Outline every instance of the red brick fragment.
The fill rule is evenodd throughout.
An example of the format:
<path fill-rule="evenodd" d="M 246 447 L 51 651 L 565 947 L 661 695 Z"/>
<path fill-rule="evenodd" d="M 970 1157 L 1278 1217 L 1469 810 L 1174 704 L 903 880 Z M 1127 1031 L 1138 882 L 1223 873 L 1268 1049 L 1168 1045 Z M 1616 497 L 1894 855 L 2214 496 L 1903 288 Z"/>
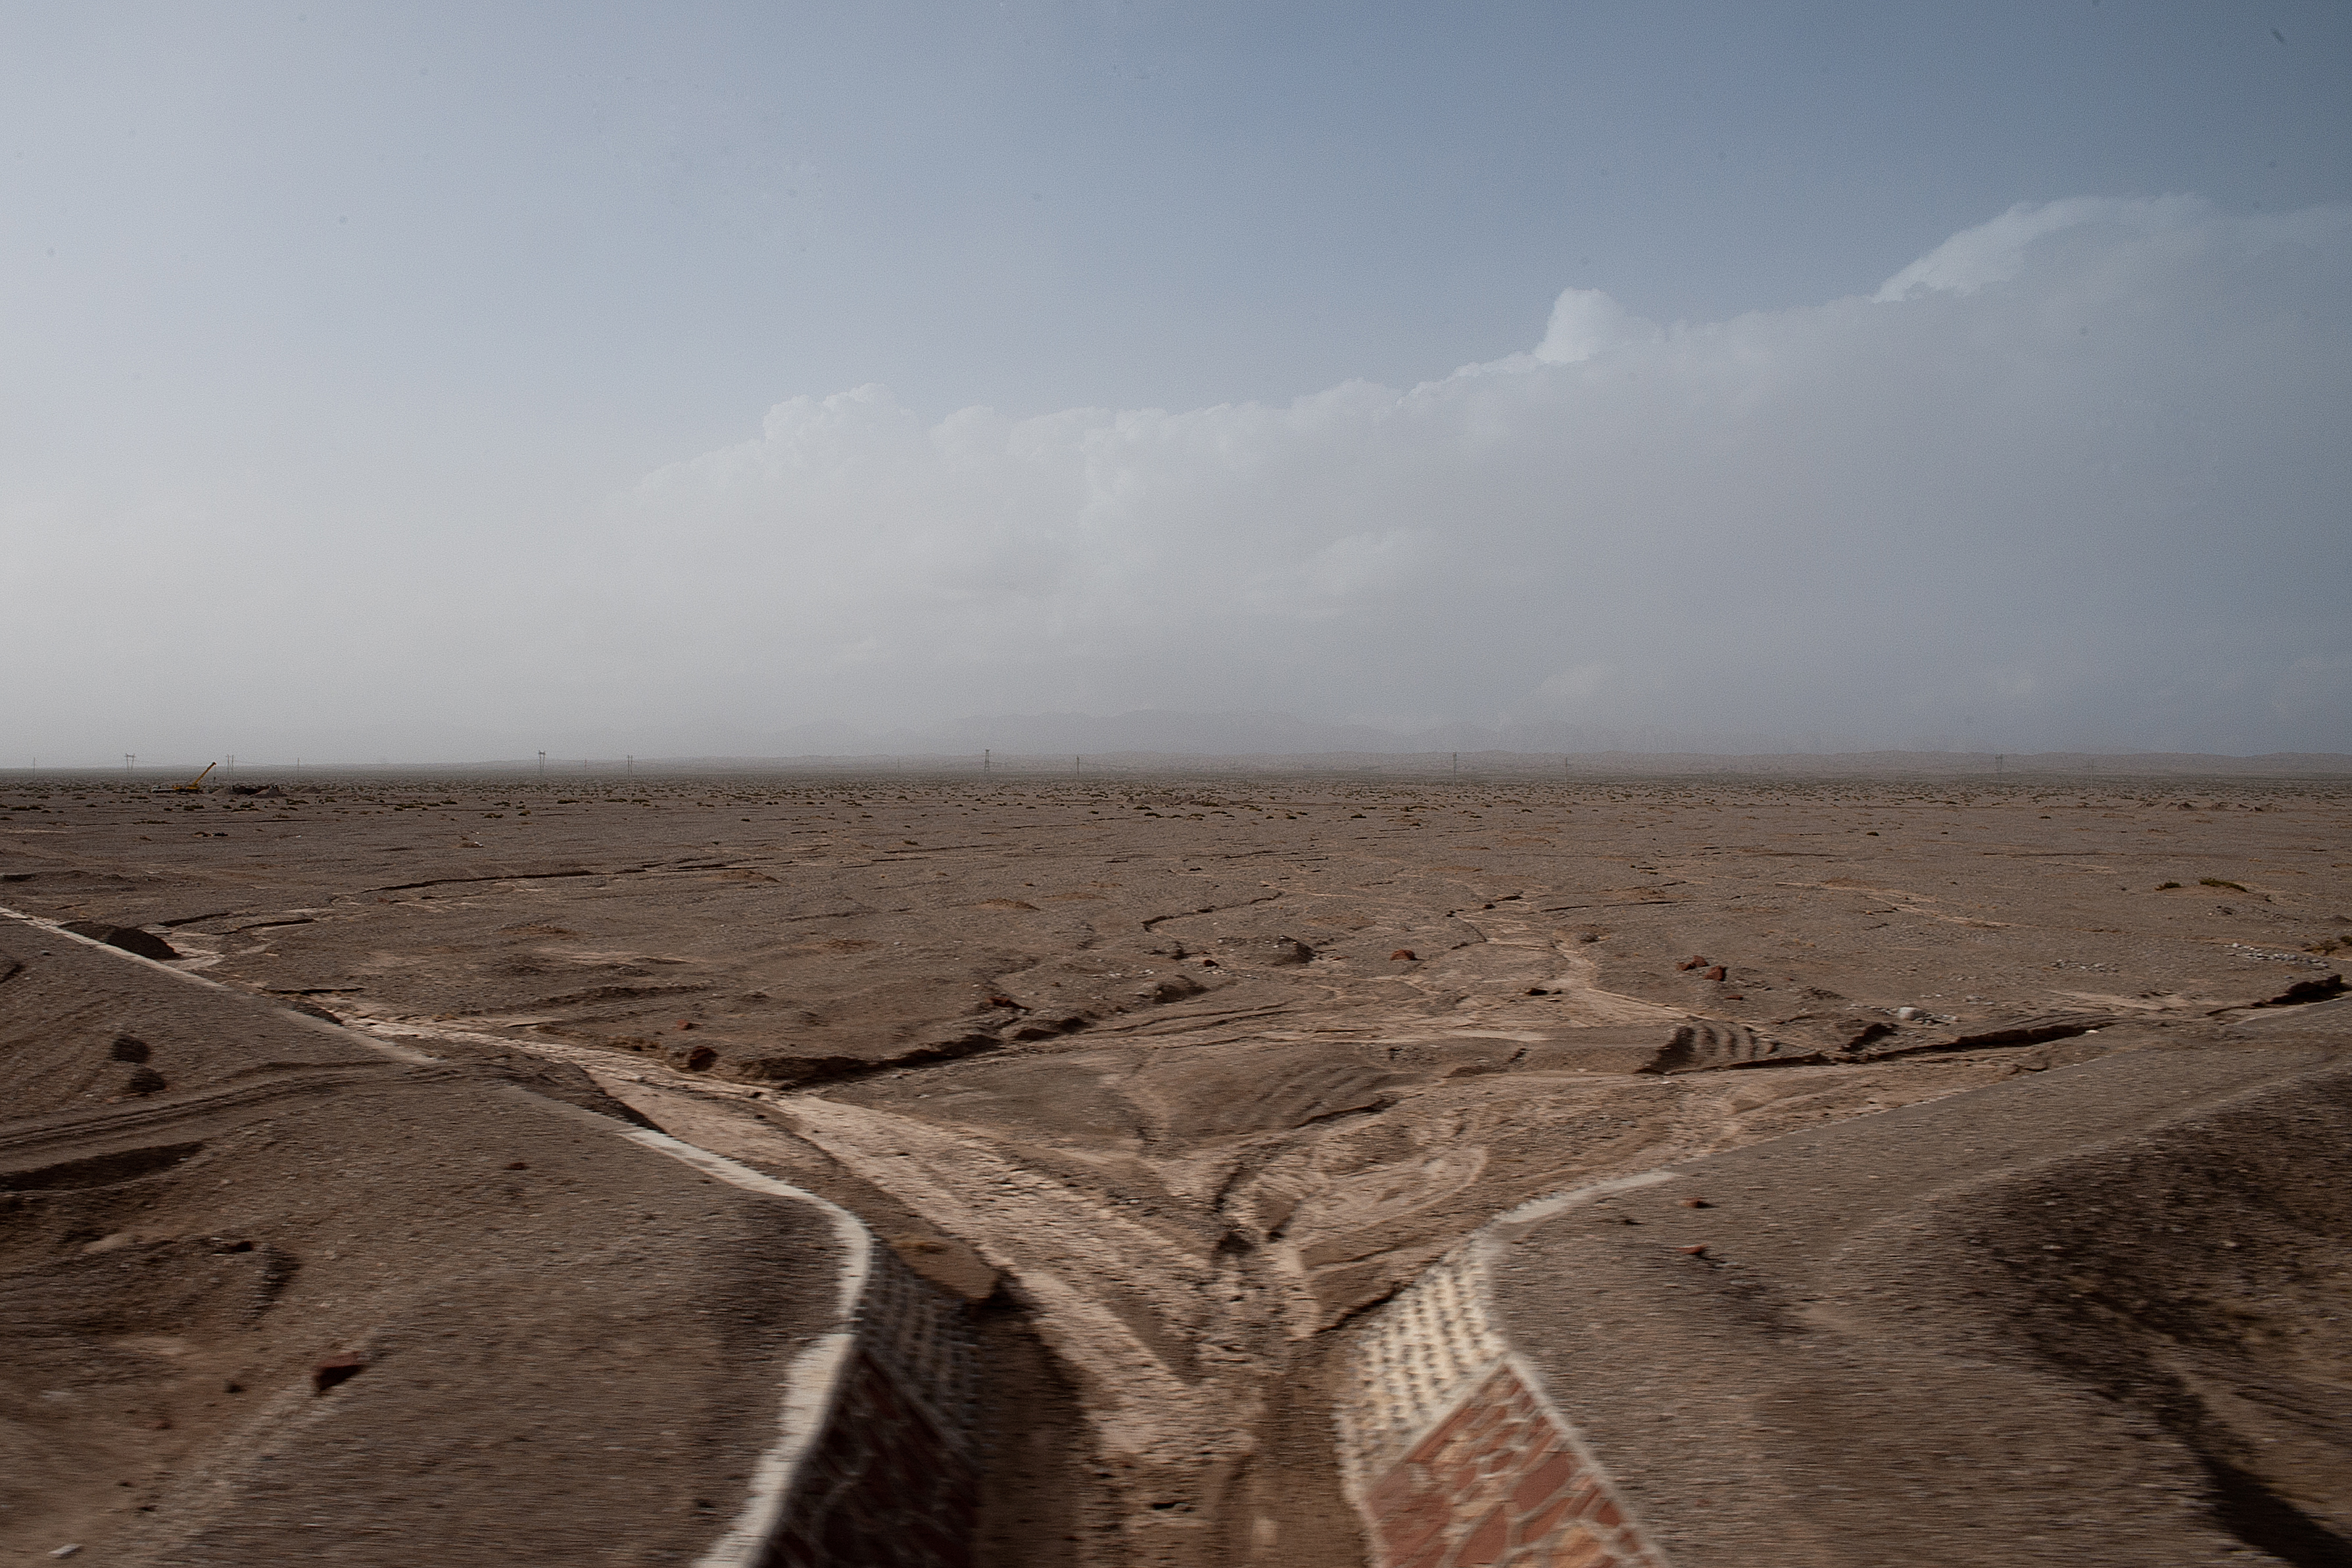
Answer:
<path fill-rule="evenodd" d="M 1601 1541 L 1580 1527 L 1573 1527 L 1557 1543 L 1544 1561 L 1544 1568 L 1598 1568 L 1613 1561 L 1613 1556 Z"/>
<path fill-rule="evenodd" d="M 1485 1568 L 1502 1563 L 1507 1545 L 1507 1521 L 1503 1512 L 1498 1510 L 1488 1514 L 1462 1542 L 1454 1560 L 1458 1568 Z"/>
<path fill-rule="evenodd" d="M 1578 1500 L 1573 1494 L 1557 1500 L 1523 1520 L 1519 1532 L 1521 1541 L 1528 1542 L 1539 1542 L 1550 1534 L 1572 1511 Z"/>
<path fill-rule="evenodd" d="M 1513 1505 L 1523 1512 L 1536 1508 L 1573 1477 L 1575 1467 L 1567 1454 L 1555 1450 L 1524 1476 L 1512 1491 Z"/>

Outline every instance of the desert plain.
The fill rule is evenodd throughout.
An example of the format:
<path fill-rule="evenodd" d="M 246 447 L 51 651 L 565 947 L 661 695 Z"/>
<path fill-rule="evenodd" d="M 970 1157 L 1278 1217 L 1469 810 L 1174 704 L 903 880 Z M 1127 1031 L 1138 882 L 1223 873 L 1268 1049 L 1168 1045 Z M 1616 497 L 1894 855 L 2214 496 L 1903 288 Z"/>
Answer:
<path fill-rule="evenodd" d="M 437 1059 L 543 1065 L 667 1133 L 839 1203 L 971 1313 L 981 1339 L 989 1455 L 977 1555 L 988 1563 L 1367 1563 L 1371 1552 L 1333 1460 L 1330 1356 L 1348 1331 L 1472 1231 L 1543 1195 L 1803 1134 L 2135 1052 L 2152 1063 L 2293 1048 L 2314 1064 L 2352 1055 L 2342 973 L 2352 957 L 2352 782 L 2324 778 L 2132 777 L 1384 779 L 1333 774 L 1005 776 L 732 772 L 541 777 L 380 772 L 268 776 L 274 794 L 165 795 L 91 774 L 0 786 L 0 903 L 31 916 L 147 932 L 176 966 Z M 2204 1375 L 2227 1468 L 2301 1521 L 2252 1537 L 2302 1563 L 2352 1524 L 2352 1237 L 2307 1237 L 2292 1288 L 2204 1292 L 2201 1323 L 2230 1350 Z M 0 1478 L 0 1560 L 29 1562 L 159 1495 L 205 1429 L 185 1347 L 164 1346 L 68 1416 L 20 1364 L 0 1400 L 97 1487 L 58 1508 Z M 154 1057 L 51 1063 L 11 1087 L 16 1117 L 89 1113 L 171 1090 L 177 1064 Z M 11 1245 L 7 1280 L 33 1281 L 86 1236 Z M 550 1206 L 544 1225 L 593 1229 L 593 1210 Z"/>

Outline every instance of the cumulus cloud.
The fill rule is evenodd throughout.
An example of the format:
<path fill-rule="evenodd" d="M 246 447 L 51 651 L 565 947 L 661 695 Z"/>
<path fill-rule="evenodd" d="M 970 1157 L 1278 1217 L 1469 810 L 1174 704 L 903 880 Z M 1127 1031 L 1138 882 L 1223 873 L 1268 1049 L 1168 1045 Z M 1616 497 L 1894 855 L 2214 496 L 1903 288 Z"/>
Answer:
<path fill-rule="evenodd" d="M 1867 298 L 1661 329 L 1592 289 L 1564 291 L 1536 349 L 1405 390 L 1350 382 L 1277 406 L 1071 411 L 1021 420 L 974 408 L 927 424 L 877 386 L 777 404 L 755 438 L 653 473 L 608 517 L 580 592 L 669 632 L 654 687 L 709 717 L 921 726 L 984 711 L 1255 708 L 1403 727 L 1454 719 L 1751 735 L 1823 731 L 1865 745 L 1936 733 L 1990 747 L 2352 747 L 2343 567 L 2352 382 L 2352 211 L 2236 218 L 2180 197 L 2021 206 L 1948 240 Z M 617 689 L 642 689 L 646 669 L 614 669 Z"/>
<path fill-rule="evenodd" d="M 76 516 L 14 494 L 12 632 L 27 662 L 14 692 L 28 750 L 440 757 L 846 749 L 875 735 L 982 737 L 967 715 L 1252 712 L 1251 735 L 1312 737 L 1273 716 L 1408 732 L 1454 722 L 1528 747 L 1612 743 L 1902 745 L 1927 737 L 1970 747 L 2352 750 L 2352 651 L 2345 550 L 2352 490 L 2352 208 L 2236 217 L 2178 197 L 2021 206 L 1953 237 L 1869 294 L 1701 324 L 1644 322 L 1602 292 L 1564 291 L 1530 349 L 1404 389 L 1351 382 L 1278 404 L 921 417 L 877 385 L 777 403 L 747 439 L 666 465 L 586 514 L 543 501 L 424 521 L 368 496 L 266 508 L 158 487 L 151 517 Z M 1222 730 L 1170 719 L 1120 728 L 1129 744 L 1217 745 Z"/>

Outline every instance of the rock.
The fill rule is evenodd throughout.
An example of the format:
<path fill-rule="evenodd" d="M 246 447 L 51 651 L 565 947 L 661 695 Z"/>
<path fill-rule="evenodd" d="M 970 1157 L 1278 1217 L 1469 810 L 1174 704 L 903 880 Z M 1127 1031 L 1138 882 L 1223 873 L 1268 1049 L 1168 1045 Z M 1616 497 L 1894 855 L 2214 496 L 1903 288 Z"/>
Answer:
<path fill-rule="evenodd" d="M 1227 957 L 1270 967 L 1286 967 L 1307 964 L 1315 956 L 1313 949 L 1304 943 L 1286 936 L 1219 938 L 1219 946 L 1228 950 Z"/>
<path fill-rule="evenodd" d="M 1705 970 L 1702 977 L 1709 981 L 1721 982 L 1727 978 L 1727 969 L 1721 966 L 1713 966 Z"/>
<path fill-rule="evenodd" d="M 1644 1064 L 1633 1070 L 1638 1072 L 1662 1074 L 1720 1069 L 1798 1063 L 1815 1064 L 1826 1059 L 1817 1051 L 1763 1038 L 1747 1026 L 1724 1020 L 1701 1019 L 1675 1027 L 1670 1040 Z"/>
<path fill-rule="evenodd" d="M 1685 972 L 1706 967 L 1710 961 L 1703 956 L 1694 956 L 1676 966 L 1678 971 Z"/>
<path fill-rule="evenodd" d="M 1905 1006 L 1895 1009 L 1894 1016 L 1899 1020 L 1906 1022 L 1914 1021 L 1925 1016 L 1924 1010 L 1913 1006 Z"/>
<path fill-rule="evenodd" d="M 92 921 L 77 921 L 65 924 L 62 928 L 68 932 L 111 946 L 141 956 L 159 961 L 173 961 L 183 956 L 163 938 L 144 930 Z"/>
<path fill-rule="evenodd" d="M 1409 948 L 1400 948 L 1391 952 L 1390 957 L 1391 961 L 1417 962 L 1415 952 Z"/>
<path fill-rule="evenodd" d="M 323 1395 L 359 1375 L 366 1365 L 365 1358 L 358 1354 L 348 1353 L 328 1357 L 317 1364 L 312 1372 L 314 1393 Z"/>
<path fill-rule="evenodd" d="M 111 1061 L 135 1064 L 148 1062 L 152 1052 L 147 1043 L 128 1034 L 117 1037 L 110 1046 L 109 1054 Z"/>
<path fill-rule="evenodd" d="M 159 1092 L 167 1087 L 166 1080 L 152 1067 L 141 1066 L 133 1069 L 126 1080 L 124 1087 L 126 1092 L 134 1095 L 144 1095 Z"/>
<path fill-rule="evenodd" d="M 2347 984 L 2343 975 L 2336 973 L 2318 978 L 2295 982 L 2277 996 L 2252 1004 L 2254 1008 L 2275 1008 L 2305 1005 L 2329 999 L 2347 991 Z"/>

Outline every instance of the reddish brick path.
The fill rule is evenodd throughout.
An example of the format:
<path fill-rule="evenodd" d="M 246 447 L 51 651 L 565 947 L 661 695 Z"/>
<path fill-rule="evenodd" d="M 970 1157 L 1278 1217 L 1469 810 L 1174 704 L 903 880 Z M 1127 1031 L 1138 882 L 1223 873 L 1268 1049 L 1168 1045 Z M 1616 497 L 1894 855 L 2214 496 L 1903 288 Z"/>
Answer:
<path fill-rule="evenodd" d="M 764 1557 L 761 1568 L 970 1568 L 977 1506 L 978 1473 L 969 1448 L 945 1436 L 872 1357 L 860 1349 L 841 1399 L 792 1492 L 782 1531 Z"/>
<path fill-rule="evenodd" d="M 1460 1406 L 1418 1440 L 1403 1458 L 1368 1487 L 1363 1499 L 1381 1568 L 1663 1568 L 1628 1525 L 1620 1503 L 1603 1478 L 1590 1469 L 1517 1374 L 1506 1364 L 1486 1376 Z"/>

